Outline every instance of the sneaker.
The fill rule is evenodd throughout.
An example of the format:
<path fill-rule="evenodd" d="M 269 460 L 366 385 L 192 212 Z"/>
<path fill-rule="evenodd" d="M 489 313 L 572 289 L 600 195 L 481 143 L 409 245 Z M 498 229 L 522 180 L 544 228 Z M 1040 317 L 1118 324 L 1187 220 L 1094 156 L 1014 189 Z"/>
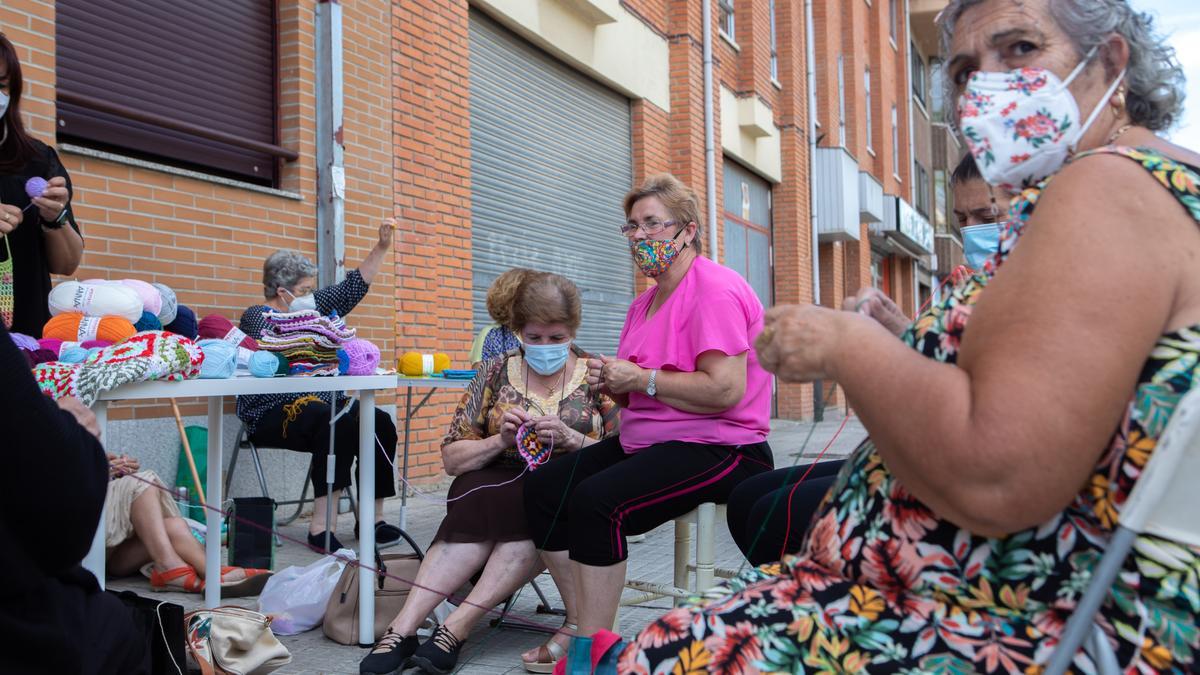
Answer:
<path fill-rule="evenodd" d="M 372 650 L 360 663 L 360 675 L 391 675 L 405 667 L 409 659 L 418 648 L 419 642 L 416 636 L 401 636 L 389 627 L 386 632 L 375 645 Z"/>
<path fill-rule="evenodd" d="M 453 633 L 444 626 L 439 626 L 431 638 L 418 647 L 410 659 L 410 664 L 418 668 L 424 673 L 436 675 L 446 675 L 454 669 L 463 646 L 464 642 L 459 640 Z"/>

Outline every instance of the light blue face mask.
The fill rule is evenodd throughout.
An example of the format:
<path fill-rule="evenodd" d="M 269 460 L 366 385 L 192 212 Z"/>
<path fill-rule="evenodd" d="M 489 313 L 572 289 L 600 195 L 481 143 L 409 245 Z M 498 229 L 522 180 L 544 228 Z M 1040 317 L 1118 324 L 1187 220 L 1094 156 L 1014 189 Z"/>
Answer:
<path fill-rule="evenodd" d="M 989 258 L 996 253 L 999 247 L 1000 223 L 985 223 L 961 228 L 966 263 L 972 270 L 981 271 Z"/>
<path fill-rule="evenodd" d="M 562 369 L 568 358 L 571 343 L 567 343 L 538 345 L 527 344 L 523 346 L 525 359 L 529 366 L 537 373 L 544 376 L 552 375 Z"/>

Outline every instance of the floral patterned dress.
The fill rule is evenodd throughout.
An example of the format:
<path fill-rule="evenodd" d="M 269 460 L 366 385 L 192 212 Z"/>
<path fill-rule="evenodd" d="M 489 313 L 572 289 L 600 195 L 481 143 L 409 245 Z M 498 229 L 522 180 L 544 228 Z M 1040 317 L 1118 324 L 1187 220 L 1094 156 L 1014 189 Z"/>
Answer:
<path fill-rule="evenodd" d="M 1040 526 L 999 538 L 981 538 L 938 517 L 898 482 L 868 439 L 849 459 L 816 514 L 799 555 L 749 571 L 654 621 L 621 654 L 622 673 L 885 672 L 918 673 L 1041 672 L 1110 537 L 1122 506 L 1161 436 L 1175 406 L 1196 380 L 1200 353 L 1200 325 L 1161 336 L 1146 362 L 1122 422 L 1080 493 L 1066 509 Z M 1200 550 L 1145 535 L 1139 539 L 1098 618 L 1126 672 L 1196 672 L 1200 635 Z M 910 327 L 904 341 L 935 359 L 953 362 L 969 311 L 986 279 L 981 274 L 962 285 Z M 1196 171 L 1148 150 L 1109 146 L 1100 150 L 1137 160 L 1200 221 L 1200 190 Z M 1000 250 L 984 270 L 988 278 L 1012 251 L 1045 183 L 1022 194 L 1002 235 Z M 1074 664 L 1085 673 L 1096 669 L 1083 653 Z"/>

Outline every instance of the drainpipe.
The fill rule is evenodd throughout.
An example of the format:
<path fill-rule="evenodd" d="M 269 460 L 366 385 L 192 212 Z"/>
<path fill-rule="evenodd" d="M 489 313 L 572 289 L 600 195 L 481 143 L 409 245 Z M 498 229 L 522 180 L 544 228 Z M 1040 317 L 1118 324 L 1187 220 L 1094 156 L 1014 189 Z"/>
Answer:
<path fill-rule="evenodd" d="M 909 43 L 904 45 L 906 56 L 906 67 L 905 80 L 908 84 L 905 93 L 907 101 L 908 129 L 908 139 L 910 154 L 910 202 L 915 209 L 916 201 L 917 179 L 914 167 L 916 148 L 915 148 L 913 95 L 912 90 L 912 65 L 913 61 L 911 27 L 910 0 L 905 0 L 904 6 L 905 16 L 905 33 L 904 37 Z M 919 290 L 919 272 L 920 258 L 914 258 L 913 263 L 912 300 L 914 309 L 921 306 Z"/>
<path fill-rule="evenodd" d="M 318 234 L 317 247 L 319 286 L 324 287 L 341 281 L 345 275 L 345 221 L 344 206 L 345 184 L 343 126 L 343 94 L 342 7 L 339 0 L 318 0 L 316 10 L 316 158 L 318 171 L 317 190 L 317 218 Z"/>
<path fill-rule="evenodd" d="M 816 118 L 817 103 L 815 89 L 816 84 L 815 65 L 815 35 L 812 0 L 805 0 L 806 44 L 806 85 L 808 92 L 808 130 L 809 152 L 809 182 L 810 198 L 809 203 L 811 239 L 812 285 L 815 304 L 821 304 L 818 226 L 815 206 L 816 200 L 815 182 L 817 149 Z"/>
<path fill-rule="evenodd" d="M 703 29 L 702 34 L 705 154 L 706 200 L 709 237 L 710 258 L 714 261 L 719 261 L 717 226 L 717 213 L 716 194 L 713 87 L 712 25 L 711 16 L 711 5 L 714 0 L 702 0 L 702 17 Z"/>

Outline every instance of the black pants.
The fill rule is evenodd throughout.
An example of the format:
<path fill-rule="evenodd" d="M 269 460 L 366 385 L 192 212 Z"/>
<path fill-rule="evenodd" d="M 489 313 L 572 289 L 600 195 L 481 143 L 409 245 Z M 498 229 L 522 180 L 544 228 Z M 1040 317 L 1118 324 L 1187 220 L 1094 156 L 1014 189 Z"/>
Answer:
<path fill-rule="evenodd" d="M 818 462 L 800 483 L 809 467 L 804 465 L 762 473 L 738 484 L 730 496 L 727 505 L 727 520 L 730 533 L 738 546 L 753 565 L 760 565 L 779 560 L 785 553 L 795 553 L 799 548 L 810 522 L 822 499 L 833 483 L 844 461 Z"/>
<path fill-rule="evenodd" d="M 538 548 L 550 551 L 569 550 L 571 560 L 587 565 L 609 566 L 627 559 L 626 535 L 644 533 L 667 521 L 686 514 L 704 502 L 725 503 L 734 487 L 745 479 L 772 468 L 772 455 L 767 442 L 743 446 L 707 445 L 675 441 L 655 445 L 627 455 L 616 436 L 554 460 L 527 475 L 524 486 L 525 509 L 532 538 Z"/>
<path fill-rule="evenodd" d="M 313 454 L 312 477 L 314 495 L 319 498 L 327 494 L 326 473 L 328 464 L 330 405 L 320 400 L 282 405 L 271 409 L 261 417 L 250 439 L 257 445 L 280 447 Z M 335 492 L 351 485 L 354 463 L 359 447 L 359 405 L 356 401 L 352 410 L 339 418 L 335 425 L 335 468 L 333 485 Z M 376 444 L 375 498 L 385 498 L 396 495 L 393 463 L 397 440 L 396 428 L 389 415 L 375 408 L 375 434 L 378 440 Z M 294 419 L 288 419 L 288 412 L 285 408 L 296 411 Z"/>

